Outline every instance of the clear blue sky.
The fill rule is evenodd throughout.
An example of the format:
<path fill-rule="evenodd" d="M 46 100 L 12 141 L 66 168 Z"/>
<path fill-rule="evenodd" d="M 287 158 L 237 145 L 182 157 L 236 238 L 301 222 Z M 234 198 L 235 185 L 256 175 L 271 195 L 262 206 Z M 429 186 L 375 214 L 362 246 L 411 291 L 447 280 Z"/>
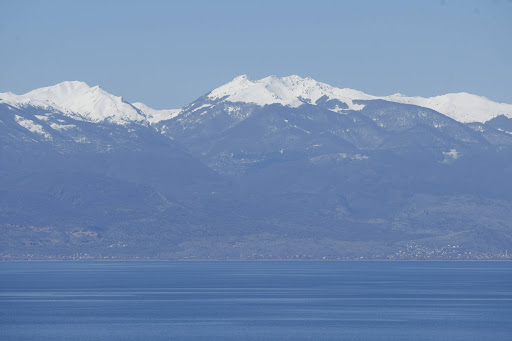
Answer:
<path fill-rule="evenodd" d="M 0 92 L 11 91 L 18 93 L 68 80 L 81 80 L 103 88 L 130 101 L 141 101 L 155 108 L 180 107 L 240 74 L 246 74 L 255 79 L 271 75 L 284 76 L 292 74 L 311 77 L 335 86 L 353 88 L 377 95 L 385 95 L 399 92 L 409 95 L 431 96 L 449 92 L 465 91 L 486 96 L 493 100 L 512 103 L 512 0 L 470 1 L 431 0 L 427 1 L 211 1 L 14 1 L 0 0 Z"/>

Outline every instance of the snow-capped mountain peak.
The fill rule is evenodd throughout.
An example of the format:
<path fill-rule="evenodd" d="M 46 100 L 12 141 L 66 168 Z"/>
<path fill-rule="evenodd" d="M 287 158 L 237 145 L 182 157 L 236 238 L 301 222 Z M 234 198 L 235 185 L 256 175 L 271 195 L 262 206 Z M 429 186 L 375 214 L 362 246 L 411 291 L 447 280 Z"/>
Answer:
<path fill-rule="evenodd" d="M 270 104 L 278 104 L 291 107 L 299 107 L 305 103 L 316 104 L 319 99 L 336 100 L 347 105 L 343 108 L 335 107 L 331 110 L 339 112 L 346 110 L 361 110 L 365 105 L 356 103 L 355 100 L 371 100 L 380 99 L 388 101 L 415 105 L 433 109 L 462 123 L 477 122 L 485 122 L 499 115 L 504 115 L 512 118 L 512 105 L 494 102 L 485 97 L 462 92 L 448 94 L 426 98 L 422 97 L 411 97 L 398 93 L 388 96 L 373 96 L 360 91 L 347 88 L 337 88 L 327 84 L 319 82 L 309 77 L 304 78 L 294 75 L 280 78 L 275 76 L 271 76 L 258 80 L 251 80 L 247 75 L 242 75 L 235 78 L 230 82 L 208 93 L 208 99 L 232 102 L 241 102 L 250 103 L 262 106 Z"/>
<path fill-rule="evenodd" d="M 350 89 L 339 89 L 324 83 L 319 82 L 309 77 L 305 78 L 295 75 L 280 78 L 275 76 L 271 76 L 258 80 L 253 81 L 244 74 L 235 78 L 230 82 L 214 90 L 208 94 L 208 99 L 217 100 L 251 103 L 259 105 L 276 104 L 292 107 L 298 107 L 302 105 L 306 102 L 314 104 L 321 98 L 325 96 L 329 99 L 336 99 L 347 104 L 348 109 L 357 110 L 363 107 L 352 102 L 353 99 L 372 99 L 375 97 Z"/>
<path fill-rule="evenodd" d="M 284 77 L 269 76 L 258 80 L 252 80 L 246 75 L 242 75 L 210 92 L 206 97 L 211 101 L 249 103 L 261 106 L 275 104 L 297 108 L 307 103 L 318 106 L 323 103 L 324 107 L 339 113 L 348 110 L 361 110 L 365 106 L 356 100 L 373 100 L 377 99 L 420 106 L 435 110 L 462 123 L 475 122 L 483 123 L 497 116 L 502 115 L 512 118 L 512 105 L 494 102 L 485 97 L 466 93 L 452 93 L 427 98 L 421 97 L 411 97 L 398 93 L 388 96 L 373 96 L 360 91 L 347 88 L 337 88 L 308 77 L 304 78 L 296 75 Z M 183 109 L 155 110 L 141 103 L 128 103 L 121 97 L 110 94 L 98 86 L 91 87 L 87 83 L 78 81 L 66 81 L 55 85 L 34 90 L 19 96 L 10 92 L 0 93 L 0 103 L 6 103 L 16 107 L 34 106 L 59 111 L 70 117 L 91 122 L 100 122 L 105 121 L 123 125 L 132 122 L 151 124 L 171 119 L 186 111 L 187 107 Z M 327 105 L 324 103 L 334 100 Z"/>
<path fill-rule="evenodd" d="M 99 122 L 107 120 L 113 123 L 120 124 L 125 124 L 133 121 L 140 122 L 146 119 L 135 107 L 124 101 L 122 97 L 113 95 L 105 91 L 99 86 L 90 87 L 88 84 L 78 81 L 67 81 L 55 85 L 34 90 L 22 95 L 17 95 L 10 93 L 4 93 L 0 94 L 0 102 L 7 103 L 16 107 L 31 106 L 50 108 L 60 111 L 69 116 L 78 119 L 93 122 Z"/>
<path fill-rule="evenodd" d="M 463 123 L 476 122 L 484 123 L 499 115 L 504 115 L 512 118 L 512 104 L 499 103 L 492 101 L 485 97 L 467 93 L 462 91 L 461 93 L 451 93 L 443 95 L 426 98 L 422 97 L 410 97 L 400 94 L 396 94 L 381 98 L 389 101 L 416 105 L 429 108 L 437 111 L 458 121 Z"/>
<path fill-rule="evenodd" d="M 59 102 L 66 98 L 80 94 L 81 94 L 91 89 L 91 88 L 87 83 L 79 81 L 65 81 L 55 85 L 41 88 L 33 90 L 23 96 L 38 99 L 46 99 L 55 100 Z"/>

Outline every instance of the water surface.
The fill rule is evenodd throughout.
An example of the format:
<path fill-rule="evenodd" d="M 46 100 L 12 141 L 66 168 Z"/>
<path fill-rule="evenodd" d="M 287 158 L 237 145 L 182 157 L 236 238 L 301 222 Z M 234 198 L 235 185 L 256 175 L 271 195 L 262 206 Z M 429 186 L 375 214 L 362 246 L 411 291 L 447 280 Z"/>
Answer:
<path fill-rule="evenodd" d="M 508 340 L 512 340 L 512 263 L 504 262 L 6 262 L 0 264 L 0 340 Z"/>

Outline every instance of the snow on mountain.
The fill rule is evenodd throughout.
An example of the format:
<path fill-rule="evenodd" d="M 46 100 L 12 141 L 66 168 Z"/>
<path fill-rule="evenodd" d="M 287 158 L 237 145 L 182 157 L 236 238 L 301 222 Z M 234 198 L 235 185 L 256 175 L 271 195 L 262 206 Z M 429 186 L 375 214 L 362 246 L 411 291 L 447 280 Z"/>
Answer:
<path fill-rule="evenodd" d="M 148 122 L 153 123 L 157 123 L 164 120 L 168 120 L 173 118 L 179 115 L 183 111 L 180 109 L 173 109 L 159 110 L 151 108 L 140 102 L 136 102 L 131 104 L 141 111 L 145 115 Z"/>
<path fill-rule="evenodd" d="M 462 92 L 464 93 L 452 93 L 428 98 L 420 97 L 408 97 L 401 94 L 397 94 L 381 98 L 389 101 L 416 105 L 429 108 L 437 111 L 458 121 L 463 123 L 478 122 L 483 123 L 488 121 L 497 116 L 502 115 L 512 118 L 512 104 L 498 103 L 494 102 L 485 97 L 471 94 Z"/>
<path fill-rule="evenodd" d="M 310 78 L 304 78 L 294 75 L 280 78 L 273 76 L 254 81 L 250 79 L 245 75 L 237 77 L 230 82 L 214 90 L 208 94 L 208 98 L 215 100 L 222 99 L 223 101 L 252 103 L 263 106 L 269 104 L 277 103 L 284 106 L 295 107 L 300 107 L 305 101 L 314 104 L 319 99 L 326 96 L 330 99 L 336 99 L 347 104 L 349 110 L 359 110 L 363 108 L 363 105 L 353 103 L 352 99 L 374 99 L 374 97 L 352 89 L 338 89 L 327 84 L 318 82 Z"/>
<path fill-rule="evenodd" d="M 25 128 L 31 132 L 36 133 L 41 135 L 47 140 L 52 140 L 52 136 L 46 132 L 42 126 L 38 124 L 31 120 L 22 117 L 18 115 L 15 115 L 15 121 L 21 126 Z"/>
<path fill-rule="evenodd" d="M 358 100 L 372 100 L 379 99 L 401 103 L 412 104 L 433 109 L 462 123 L 475 122 L 485 122 L 501 114 L 512 118 L 512 105 L 494 102 L 484 97 L 465 93 L 455 93 L 427 98 L 419 97 L 409 97 L 399 94 L 388 96 L 373 96 L 359 91 L 346 88 L 342 89 L 333 87 L 327 84 L 316 81 L 310 78 L 303 78 L 295 75 L 281 78 L 272 76 L 257 80 L 251 80 L 245 75 L 237 77 L 230 82 L 214 90 L 208 94 L 208 98 L 216 100 L 251 103 L 262 106 L 276 103 L 291 107 L 299 107 L 305 102 L 316 104 L 319 99 L 324 98 L 337 100 L 346 104 L 348 108 L 336 108 L 331 110 L 338 112 L 345 110 L 361 110 L 365 105 L 352 102 Z"/>
<path fill-rule="evenodd" d="M 278 104 L 295 108 L 307 103 L 318 105 L 334 99 L 334 103 L 330 103 L 329 109 L 340 113 L 347 110 L 361 110 L 365 104 L 356 103 L 355 100 L 371 100 L 380 99 L 394 102 L 417 105 L 435 110 L 460 122 L 485 122 L 501 114 L 512 119 L 512 105 L 494 102 L 484 97 L 465 93 L 454 93 L 427 98 L 421 97 L 410 97 L 400 94 L 388 96 L 374 96 L 355 90 L 346 88 L 340 89 L 310 78 L 304 78 L 294 75 L 282 78 L 271 76 L 258 80 L 251 80 L 245 74 L 235 78 L 230 82 L 215 89 L 208 94 L 207 98 L 213 101 L 247 103 L 259 105 Z M 117 124 L 126 124 L 131 122 L 146 123 L 155 123 L 173 118 L 182 113 L 184 109 L 155 110 L 139 102 L 131 104 L 105 91 L 98 86 L 91 87 L 84 82 L 74 81 L 66 81 L 53 86 L 37 89 L 22 95 L 17 95 L 10 92 L 0 94 L 0 103 L 6 103 L 16 107 L 34 106 L 58 110 L 73 118 L 93 122 L 108 121 Z"/>
<path fill-rule="evenodd" d="M 0 103 L 6 103 L 16 107 L 33 106 L 47 108 L 52 108 L 62 112 L 71 117 L 81 120 L 92 122 L 99 122 L 107 120 L 116 124 L 125 124 L 133 121 L 138 122 L 145 121 L 145 117 L 135 108 L 130 104 L 124 101 L 121 97 L 113 95 L 105 91 L 98 86 L 91 87 L 84 82 L 74 81 L 66 81 L 53 86 L 37 89 L 22 95 L 16 95 L 12 93 L 0 93 Z"/>

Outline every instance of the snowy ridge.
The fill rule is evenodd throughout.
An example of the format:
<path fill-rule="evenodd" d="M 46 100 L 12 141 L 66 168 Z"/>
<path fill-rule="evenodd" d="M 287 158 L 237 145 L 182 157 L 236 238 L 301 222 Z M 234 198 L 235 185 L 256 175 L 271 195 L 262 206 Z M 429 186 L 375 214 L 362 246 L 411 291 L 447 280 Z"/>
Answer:
<path fill-rule="evenodd" d="M 126 124 L 130 122 L 140 122 L 145 121 L 145 117 L 135 108 L 130 104 L 124 101 L 121 97 L 115 96 L 105 91 L 98 86 L 91 87 L 84 82 L 74 81 L 66 81 L 53 86 L 37 89 L 22 95 L 16 95 L 12 93 L 0 93 L 0 103 L 6 103 L 16 107 L 33 106 L 45 108 L 51 108 L 60 111 L 73 118 L 91 122 L 99 122 L 107 120 L 116 124 Z"/>
<path fill-rule="evenodd" d="M 270 104 L 279 104 L 291 107 L 298 107 L 307 102 L 315 105 L 319 99 L 323 97 L 340 101 L 346 104 L 348 108 L 332 110 L 338 112 L 345 110 L 361 110 L 364 105 L 354 103 L 355 100 L 371 100 L 380 99 L 394 102 L 417 105 L 435 110 L 462 123 L 475 122 L 483 123 L 497 116 L 502 115 L 512 118 L 512 104 L 496 103 L 484 97 L 465 93 L 454 93 L 427 98 L 419 97 L 408 97 L 401 94 L 396 94 L 389 96 L 374 96 L 355 90 L 346 88 L 342 89 L 333 87 L 327 84 L 316 81 L 310 78 L 303 78 L 295 75 L 281 78 L 273 76 L 254 81 L 243 75 L 237 77 L 230 82 L 214 90 L 208 94 L 208 98 L 216 100 L 251 103 L 262 106 Z"/>
<path fill-rule="evenodd" d="M 144 114 L 146 118 L 149 123 L 157 123 L 164 120 L 168 120 L 173 118 L 179 115 L 182 111 L 182 109 L 171 109 L 159 110 L 151 108 L 140 102 L 136 102 L 131 104 L 138 109 Z"/>
<path fill-rule="evenodd" d="M 272 104 L 278 104 L 295 108 L 307 103 L 315 105 L 326 100 L 335 100 L 330 110 L 341 113 L 346 110 L 362 110 L 365 104 L 356 103 L 357 100 L 371 100 L 380 99 L 393 102 L 417 105 L 435 110 L 462 123 L 477 122 L 483 123 L 501 114 L 512 119 L 512 104 L 498 103 L 481 96 L 464 93 L 454 93 L 427 98 L 421 97 L 410 97 L 400 94 L 388 96 L 374 96 L 355 90 L 346 88 L 340 89 L 310 78 L 304 78 L 294 75 L 282 78 L 271 76 L 258 80 L 251 80 L 246 75 L 242 75 L 208 93 L 207 98 L 212 101 L 243 103 L 249 103 L 261 106 Z M 100 122 L 104 121 L 124 125 L 133 122 L 144 124 L 152 124 L 171 119 L 181 114 L 186 109 L 155 110 L 139 102 L 130 104 L 121 97 L 113 95 L 96 86 L 92 87 L 81 81 L 66 81 L 53 86 L 37 89 L 22 95 L 17 95 L 10 92 L 0 93 L 0 103 L 6 103 L 15 107 L 35 106 L 59 111 L 73 118 L 90 122 Z"/>
<path fill-rule="evenodd" d="M 4 93 L 0 93 L 0 103 L 6 103 L 15 107 L 20 107 L 31 106 L 57 110 L 75 119 L 91 122 L 100 122 L 107 121 L 116 124 L 126 125 L 132 122 L 141 123 L 156 123 L 162 120 L 170 119 L 178 115 L 181 111 L 180 109 L 160 110 L 155 110 L 141 103 L 130 104 L 121 97 L 110 94 L 98 86 L 91 87 L 86 83 L 78 81 L 66 81 L 55 85 L 34 90 L 22 95 L 17 95 L 10 92 Z"/>
<path fill-rule="evenodd" d="M 499 115 L 504 115 L 512 119 L 512 105 L 503 103 L 494 102 L 485 97 L 471 94 L 462 92 L 464 93 L 452 93 L 428 98 L 420 97 L 408 97 L 401 94 L 397 94 L 381 98 L 389 101 L 416 105 L 432 109 L 463 123 L 477 122 L 484 123 Z"/>
<path fill-rule="evenodd" d="M 348 108 L 352 110 L 359 110 L 363 108 L 363 105 L 353 103 L 352 99 L 374 99 L 374 97 L 352 89 L 338 89 L 327 84 L 318 82 L 310 78 L 304 78 L 294 75 L 280 78 L 273 76 L 254 81 L 249 79 L 245 74 L 237 77 L 230 82 L 214 90 L 208 94 L 208 98 L 215 100 L 221 99 L 225 101 L 253 103 L 262 106 L 270 104 L 280 104 L 284 106 L 295 107 L 301 106 L 304 102 L 315 103 L 321 98 L 325 96 L 330 99 L 336 99 L 347 104 Z"/>

